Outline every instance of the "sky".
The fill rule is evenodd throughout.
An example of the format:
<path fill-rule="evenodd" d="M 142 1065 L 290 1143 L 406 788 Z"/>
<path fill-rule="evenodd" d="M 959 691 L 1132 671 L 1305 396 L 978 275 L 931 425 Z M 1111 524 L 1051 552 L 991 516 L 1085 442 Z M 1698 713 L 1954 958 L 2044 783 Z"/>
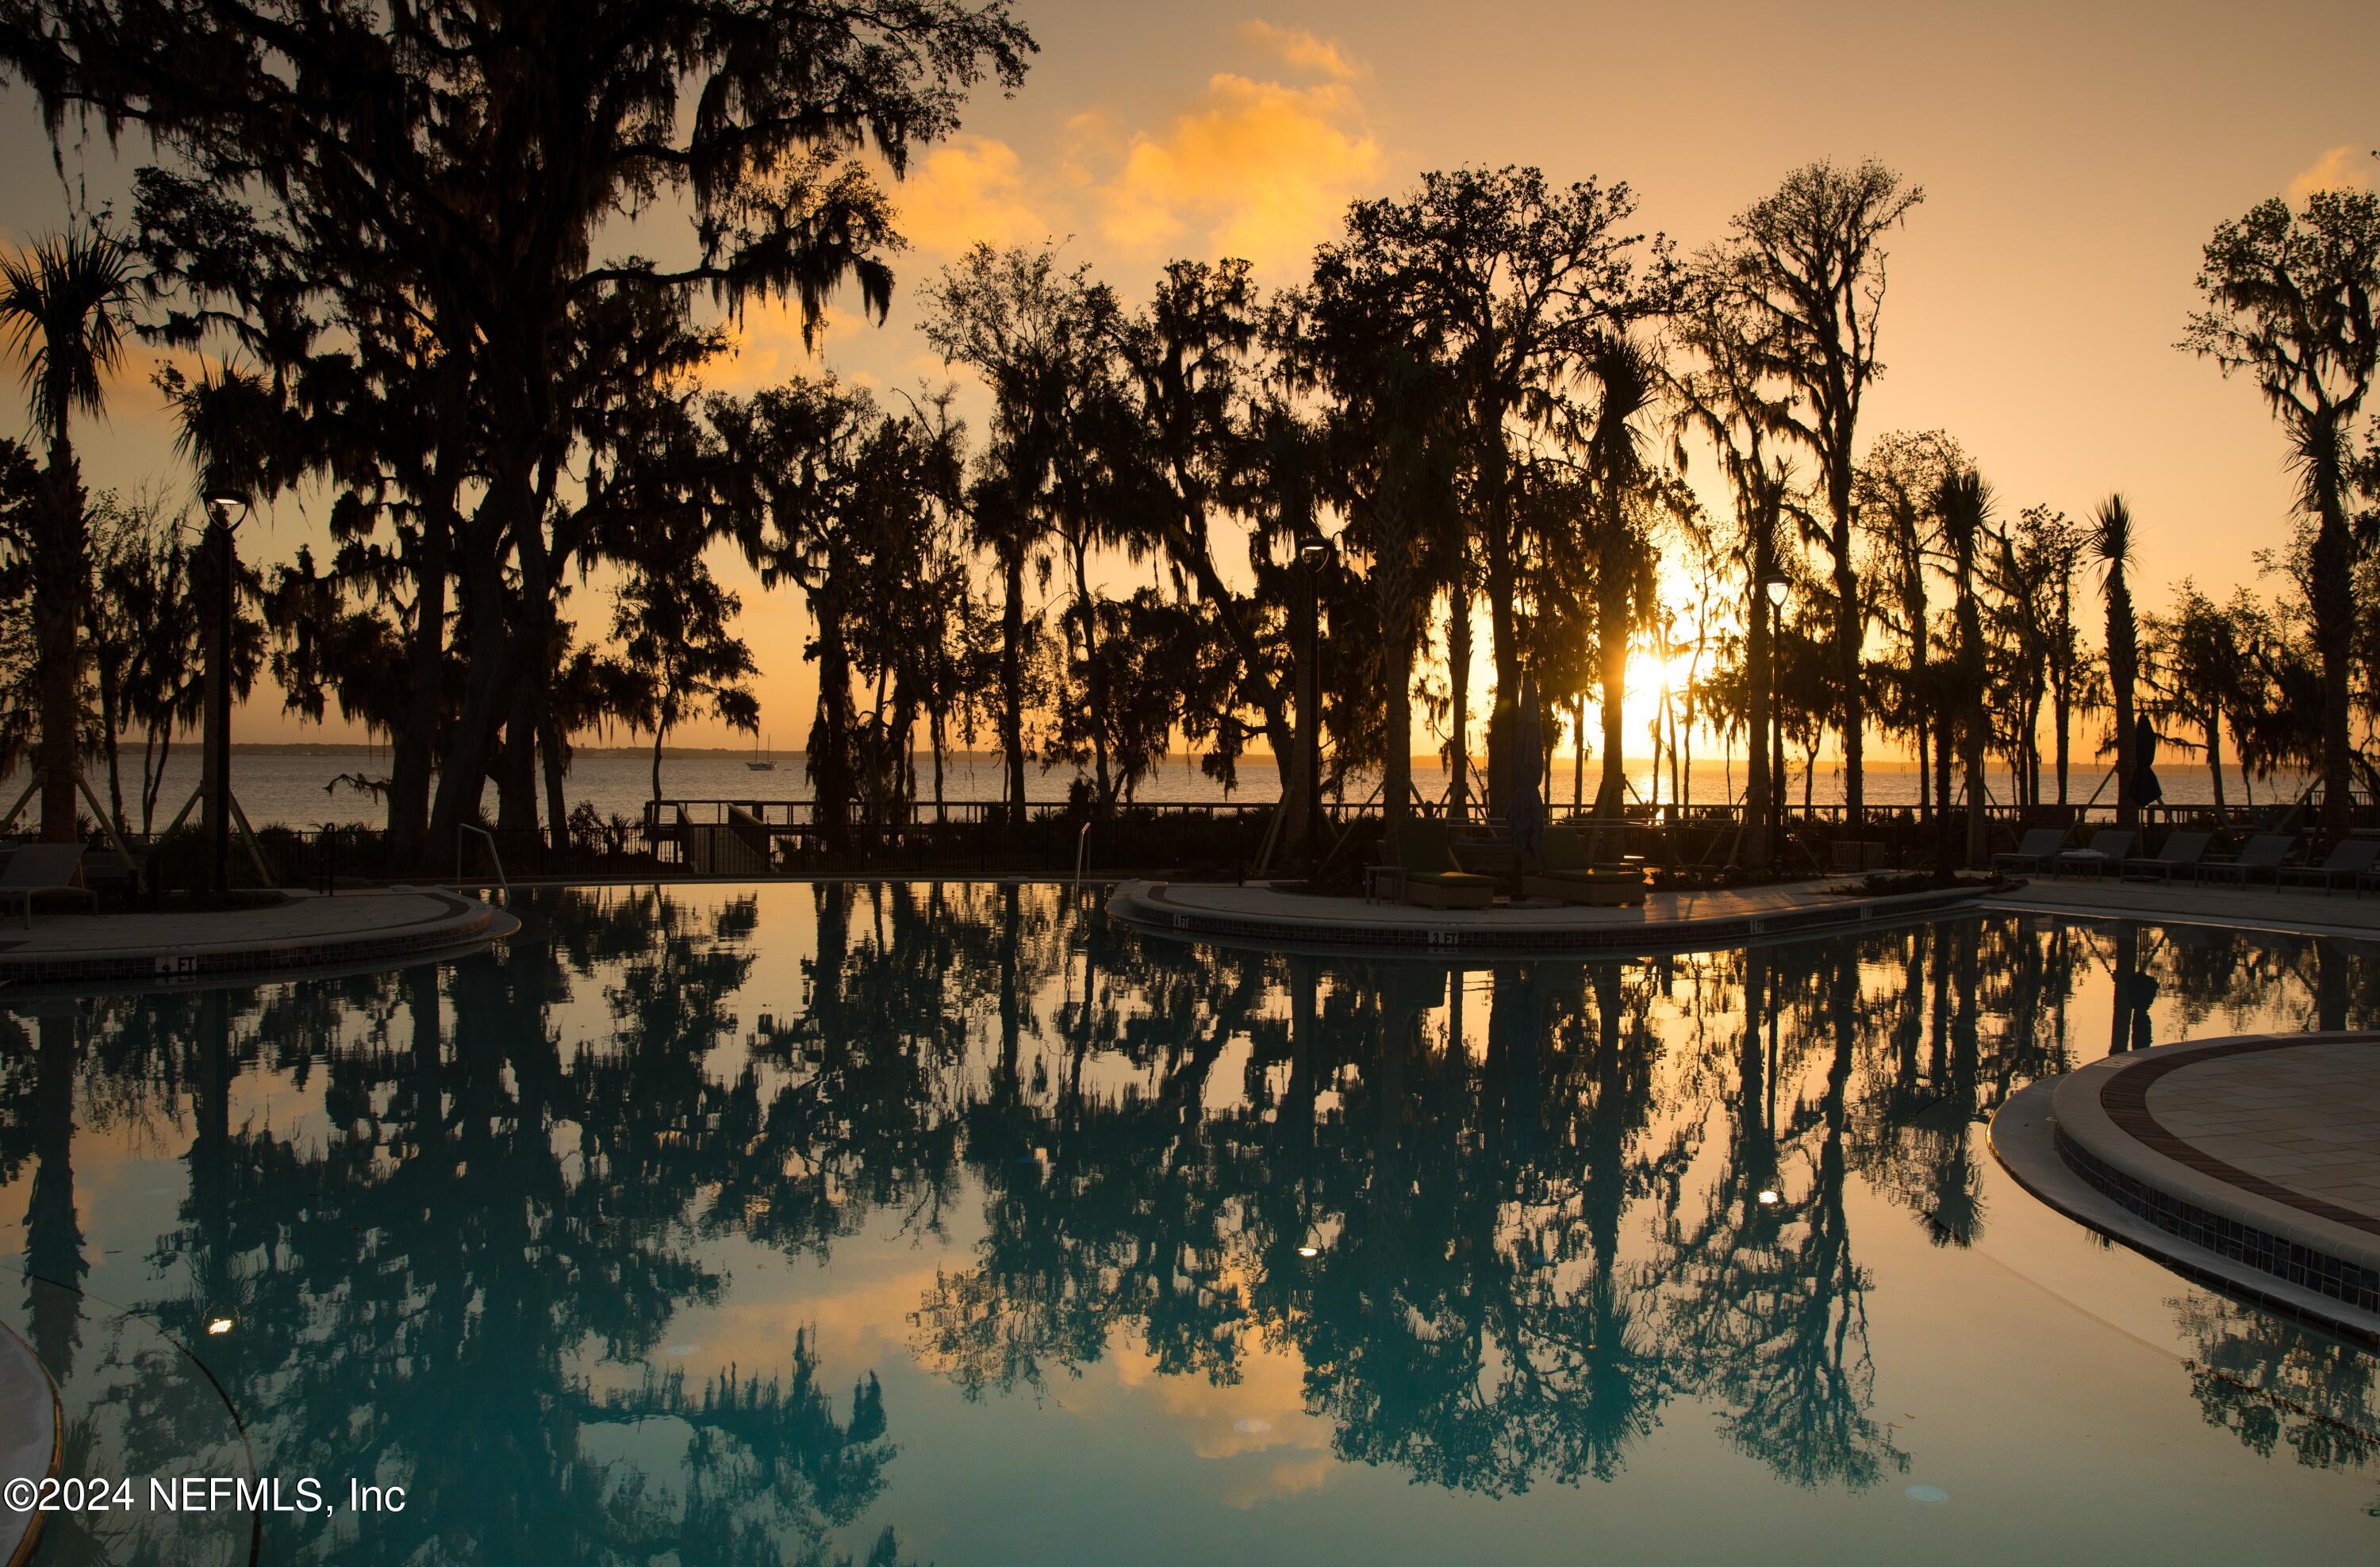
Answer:
<path fill-rule="evenodd" d="M 916 288 L 977 238 L 1002 245 L 1056 242 L 1132 298 L 1174 256 L 1246 255 L 1268 285 L 1293 284 L 1350 200 L 1407 191 L 1429 168 L 1531 163 L 1554 178 L 1628 182 L 1643 224 L 1694 249 L 1799 164 L 1879 157 L 1926 192 L 1890 249 L 1878 381 L 1863 415 L 1863 434 L 1940 427 L 1955 434 L 1996 489 L 2005 516 L 2041 502 L 2082 516 L 2113 490 L 2131 500 L 2140 536 L 2137 596 L 2153 610 L 2187 577 L 2218 598 L 2256 577 L 2253 552 L 2283 540 L 2290 492 L 2279 434 L 2252 388 L 2178 350 L 2202 247 L 2216 225 L 2267 197 L 2380 176 L 2380 6 L 2351 0 L 2288 4 L 1833 5 L 1262 4 L 1137 6 L 1017 0 L 1041 50 L 1014 98 L 978 98 L 956 137 L 922 153 L 895 194 L 907 237 L 892 313 L 881 325 L 839 310 L 823 336 L 823 363 L 877 388 L 949 378 L 917 330 Z M 769 592 L 723 556 L 759 666 L 763 724 L 782 749 L 798 746 L 816 691 L 801 653 L 808 620 L 791 589 Z M 106 426 L 79 437 L 89 484 L 189 489 L 145 360 L 117 378 Z M 0 230 L 18 244 L 62 225 L 71 209 L 27 91 L 0 96 Z M 710 379 L 744 392 L 820 368 L 785 310 L 748 314 L 735 359 Z M 243 554 L 281 559 L 321 534 L 322 497 L 287 499 L 241 530 Z M 353 728 L 300 726 L 262 693 L 237 716 L 238 740 L 357 739 Z M 128 164 L 69 152 L 67 177 L 95 199 L 123 187 Z M 672 743 L 738 744 L 716 724 L 695 723 Z M 14 383 L 0 402 L 0 431 L 25 428 Z M 582 619 L 602 614 L 600 585 L 572 601 Z"/>

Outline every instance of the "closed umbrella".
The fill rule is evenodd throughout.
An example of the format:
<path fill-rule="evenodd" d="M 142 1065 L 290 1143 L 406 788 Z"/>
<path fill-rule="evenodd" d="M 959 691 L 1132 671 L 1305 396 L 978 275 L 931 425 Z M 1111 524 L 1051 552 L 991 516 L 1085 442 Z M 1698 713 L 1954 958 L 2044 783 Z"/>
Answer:
<path fill-rule="evenodd" d="M 2157 735 L 2147 715 L 2137 718 L 2132 747 L 2134 762 L 2134 803 L 2143 806 L 2154 804 L 2162 799 L 2162 787 L 2152 768 L 2156 749 Z"/>

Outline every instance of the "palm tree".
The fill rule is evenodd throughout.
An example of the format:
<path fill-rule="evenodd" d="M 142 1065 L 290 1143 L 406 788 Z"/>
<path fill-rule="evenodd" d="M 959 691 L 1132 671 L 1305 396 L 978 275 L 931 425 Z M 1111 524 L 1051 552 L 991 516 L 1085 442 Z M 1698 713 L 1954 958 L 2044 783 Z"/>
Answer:
<path fill-rule="evenodd" d="M 2115 492 L 2095 512 L 2088 544 L 2090 554 L 2100 565 L 2107 613 L 2106 655 L 2114 709 L 2119 825 L 2131 827 L 2138 819 L 2131 754 L 2134 719 L 2134 688 L 2138 673 L 2138 645 L 2134 612 L 2126 575 L 2133 550 L 2133 522 L 2123 496 Z"/>
<path fill-rule="evenodd" d="M 1950 556 L 1958 638 L 1956 698 L 1937 721 L 1946 730 L 1955 726 L 1959 735 L 1967 797 L 1965 858 L 1970 866 L 1982 862 L 1985 843 L 1985 661 L 1975 577 L 1978 548 L 1993 506 L 1992 491 L 1973 467 L 1954 468 L 1941 481 L 1935 504 Z"/>
<path fill-rule="evenodd" d="M 1624 815 L 1624 738 L 1622 718 L 1632 600 L 1645 572 L 1644 550 L 1627 504 L 1645 476 L 1632 419 L 1653 401 L 1654 370 L 1648 355 L 1631 339 L 1617 334 L 1598 334 L 1585 357 L 1585 373 L 1597 384 L 1602 396 L 1588 447 L 1596 491 L 1595 542 L 1598 645 L 1604 749 L 1602 780 L 1595 807 L 1597 819 L 1615 820 Z"/>
<path fill-rule="evenodd" d="M 2172 716 L 2196 724 L 2202 730 L 2217 822 L 2227 832 L 2230 827 L 2223 772 L 2223 728 L 2227 715 L 2240 706 L 2249 663 L 2239 620 L 2185 578 L 2177 589 L 2170 616 L 2150 621 L 2150 682 L 2161 689 L 2163 709 Z"/>
<path fill-rule="evenodd" d="M 84 497 L 71 439 L 71 417 L 103 411 L 105 379 L 120 360 L 133 273 L 129 251 L 102 230 L 93 226 L 44 240 L 27 255 L 0 259 L 0 330 L 24 364 L 22 378 L 32 421 L 48 443 L 41 500 L 33 509 L 32 597 L 40 696 L 41 837 L 46 842 L 72 842 L 76 825 L 77 737 L 80 665 L 77 637 L 91 571 Z"/>

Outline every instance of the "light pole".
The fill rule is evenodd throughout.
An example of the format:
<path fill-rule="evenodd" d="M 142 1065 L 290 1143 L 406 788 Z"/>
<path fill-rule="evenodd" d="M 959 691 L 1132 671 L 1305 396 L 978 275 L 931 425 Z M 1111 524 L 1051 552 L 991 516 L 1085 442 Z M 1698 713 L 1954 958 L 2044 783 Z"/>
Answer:
<path fill-rule="evenodd" d="M 1300 737 L 1305 794 L 1308 882 L 1318 879 L 1322 867 L 1324 826 L 1319 773 L 1320 745 L 1319 640 L 1318 633 L 1320 577 L 1332 552 L 1329 541 L 1317 532 L 1301 541 L 1298 552 L 1305 577 L 1302 608 L 1302 647 L 1299 703 Z"/>
<path fill-rule="evenodd" d="M 1777 711 L 1776 671 L 1781 649 L 1781 613 L 1791 588 L 1789 577 L 1773 570 L 1762 581 L 1762 591 L 1768 607 L 1767 655 L 1762 674 L 1764 688 L 1762 705 L 1770 734 L 1755 736 L 1755 743 L 1767 749 L 1768 764 L 1766 768 L 1767 798 L 1758 804 L 1765 814 L 1771 876 L 1777 875 L 1781 866 L 1782 805 L 1784 787 L 1781 765 L 1781 727 Z"/>
<path fill-rule="evenodd" d="M 212 893 L 218 903 L 228 901 L 229 887 L 231 791 L 229 782 L 230 715 L 232 700 L 231 647 L 235 612 L 235 553 L 234 537 L 248 510 L 247 497 L 227 488 L 212 489 L 204 498 L 215 547 L 218 578 L 211 666 L 211 742 L 214 759 L 209 803 L 212 830 Z"/>

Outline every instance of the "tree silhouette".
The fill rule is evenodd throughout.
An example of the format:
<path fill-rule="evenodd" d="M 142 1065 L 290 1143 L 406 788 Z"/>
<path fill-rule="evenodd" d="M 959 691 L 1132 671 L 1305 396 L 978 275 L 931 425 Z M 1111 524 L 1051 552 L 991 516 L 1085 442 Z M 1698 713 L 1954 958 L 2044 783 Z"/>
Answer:
<path fill-rule="evenodd" d="M 72 440 L 73 418 L 103 412 L 105 381 L 121 358 L 135 275 L 135 261 L 120 242 L 95 224 L 38 242 L 27 254 L 0 258 L 0 330 L 19 359 L 30 415 L 47 445 L 37 502 L 26 509 L 31 621 L 38 652 L 42 840 L 70 843 L 76 836 L 82 654 L 79 642 L 91 571 L 85 493 Z"/>
<path fill-rule="evenodd" d="M 2276 198 L 2217 227 L 2205 248 L 2197 283 L 2208 308 L 2193 314 L 2181 346 L 2252 378 L 2283 427 L 2299 482 L 2298 510 L 2313 523 L 2310 595 L 2322 670 L 2320 721 L 2325 833 L 2343 836 L 2350 821 L 2350 668 L 2355 633 L 2354 543 L 2350 536 L 2354 426 L 2380 361 L 2380 194 L 2338 189 L 2312 193 L 2301 213 Z"/>
<path fill-rule="evenodd" d="M 1887 277 L 1882 237 L 1924 200 L 1924 191 L 1872 160 L 1851 169 L 1822 162 L 1789 173 L 1778 190 L 1736 216 L 1725 246 L 1725 276 L 1742 305 L 1775 330 L 1760 336 L 1762 372 L 1791 388 L 1779 421 L 1784 433 L 1810 449 L 1818 463 L 1826 516 L 1814 533 L 1831 561 L 1833 676 L 1844 759 L 1847 816 L 1855 824 L 1864 812 L 1863 762 L 1867 708 L 1861 669 L 1866 618 L 1855 548 L 1854 485 L 1857 422 L 1866 390 L 1883 369 L 1876 346 Z"/>

